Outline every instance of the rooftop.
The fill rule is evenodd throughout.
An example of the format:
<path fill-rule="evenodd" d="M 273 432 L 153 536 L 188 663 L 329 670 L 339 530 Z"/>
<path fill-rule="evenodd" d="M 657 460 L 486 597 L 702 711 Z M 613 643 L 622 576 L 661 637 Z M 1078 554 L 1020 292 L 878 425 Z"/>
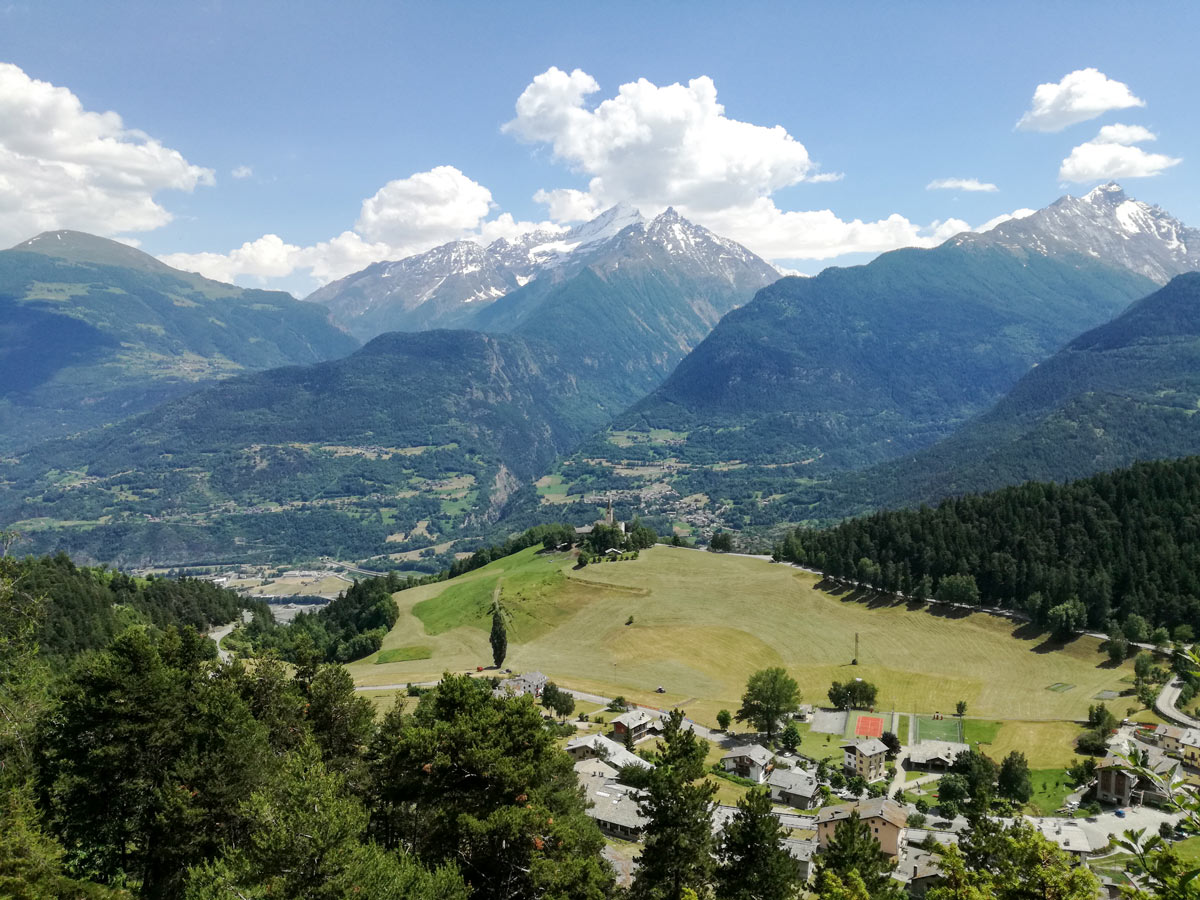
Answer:
<path fill-rule="evenodd" d="M 838 822 L 849 818 L 851 814 L 857 811 L 860 819 L 882 818 L 890 823 L 899 827 L 906 827 L 907 817 L 904 807 L 895 801 L 887 798 L 872 798 L 872 799 L 825 807 L 816 816 L 817 825 L 827 822 Z"/>
<path fill-rule="evenodd" d="M 747 758 L 760 765 L 764 766 L 770 763 L 773 758 L 773 754 L 768 749 L 756 744 L 752 744 L 732 750 L 721 757 L 722 761 L 726 759 L 734 759 Z"/>

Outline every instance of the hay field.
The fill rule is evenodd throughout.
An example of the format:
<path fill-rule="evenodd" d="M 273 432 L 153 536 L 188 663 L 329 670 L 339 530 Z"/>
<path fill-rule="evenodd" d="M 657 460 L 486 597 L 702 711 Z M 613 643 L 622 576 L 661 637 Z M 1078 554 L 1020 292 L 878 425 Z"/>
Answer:
<path fill-rule="evenodd" d="M 491 662 L 488 637 L 490 598 L 498 594 L 510 618 L 508 665 L 518 671 L 539 669 L 566 686 L 660 706 L 682 705 L 697 721 L 712 723 L 719 708 L 736 710 L 747 676 L 757 669 L 781 664 L 798 680 L 806 700 L 821 704 L 831 681 L 863 676 L 879 686 L 877 709 L 925 712 L 953 710 L 956 700 L 967 700 L 971 715 L 1010 719 L 1081 719 L 1099 690 L 1119 690 L 1129 667 L 1109 668 L 1095 638 L 1081 638 L 1060 649 L 1009 621 L 981 614 L 946 615 L 923 608 L 837 596 L 817 588 L 816 575 L 761 560 L 659 546 L 632 560 L 575 568 L 569 554 L 548 554 L 532 548 L 454 580 L 398 593 L 401 616 L 382 649 L 416 645 L 431 648 L 431 659 L 378 664 L 372 656 L 349 667 L 359 684 L 384 684 L 435 679 L 444 671 L 471 670 Z M 856 632 L 859 636 L 859 666 L 850 666 Z M 1046 690 L 1053 683 L 1074 685 L 1067 691 Z"/>

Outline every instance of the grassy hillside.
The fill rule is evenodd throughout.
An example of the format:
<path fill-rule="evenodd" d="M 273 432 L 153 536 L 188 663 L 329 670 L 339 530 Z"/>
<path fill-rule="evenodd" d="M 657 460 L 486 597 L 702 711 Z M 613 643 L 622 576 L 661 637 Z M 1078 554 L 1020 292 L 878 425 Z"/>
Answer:
<path fill-rule="evenodd" d="M 196 384 L 247 371 L 336 358 L 352 351 L 358 342 L 329 324 L 327 310 L 276 291 L 247 290 L 176 270 L 131 247 L 77 232 L 52 232 L 0 253 L 0 451 L 9 451 L 41 440 L 116 421 L 195 388 Z"/>
<path fill-rule="evenodd" d="M 532 548 L 455 580 L 396 594 L 401 616 L 382 649 L 421 646 L 431 651 L 428 659 L 377 664 L 375 656 L 349 666 L 358 683 L 379 685 L 433 679 L 444 671 L 467 670 L 490 663 L 488 612 L 494 592 L 513 617 L 506 665 L 518 670 L 541 670 L 565 685 L 609 695 L 620 694 L 662 707 L 680 703 L 698 721 L 713 722 L 718 708 L 736 709 L 748 674 L 767 665 L 783 665 L 799 681 L 806 700 L 821 703 L 831 681 L 860 676 L 878 684 L 880 708 L 924 712 L 953 710 L 956 700 L 967 699 L 971 714 L 1003 719 L 1081 719 L 1099 691 L 1124 689 L 1125 668 L 1110 668 L 1095 639 L 1081 638 L 1060 649 L 1013 623 L 983 614 L 953 615 L 831 594 L 817 587 L 817 577 L 798 569 L 749 558 L 723 556 L 661 546 L 643 552 L 639 560 L 597 564 L 577 571 L 567 554 L 547 554 Z M 860 666 L 850 666 L 856 632 L 860 637 Z M 1048 690 L 1054 684 L 1071 684 L 1067 691 Z"/>

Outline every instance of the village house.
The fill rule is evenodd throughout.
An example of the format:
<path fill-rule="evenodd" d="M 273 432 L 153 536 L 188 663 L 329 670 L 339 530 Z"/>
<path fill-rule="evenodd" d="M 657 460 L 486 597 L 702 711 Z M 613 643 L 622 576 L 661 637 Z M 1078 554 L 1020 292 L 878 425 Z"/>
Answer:
<path fill-rule="evenodd" d="M 1180 748 L 1179 754 L 1185 765 L 1194 768 L 1200 768 L 1200 734 L 1194 730 L 1190 730 L 1179 740 Z"/>
<path fill-rule="evenodd" d="M 547 676 L 540 672 L 536 671 L 512 677 L 501 681 L 493 692 L 493 696 L 520 696 L 529 695 L 536 699 L 540 699 L 548 680 Z"/>
<path fill-rule="evenodd" d="M 623 740 L 627 732 L 630 733 L 632 741 L 636 742 L 648 736 L 651 731 L 658 730 L 660 720 L 643 710 L 634 708 L 612 719 L 613 734 Z"/>
<path fill-rule="evenodd" d="M 811 704 L 801 704 L 793 715 L 794 719 L 802 723 L 806 723 L 811 722 L 813 716 L 814 708 Z"/>
<path fill-rule="evenodd" d="M 1045 838 L 1055 844 L 1062 850 L 1072 855 L 1077 863 L 1085 862 L 1093 852 L 1107 846 L 1107 840 L 1101 840 L 1098 846 L 1093 847 L 1091 839 L 1086 831 L 1074 820 L 1057 818 L 1034 820 L 1035 826 Z"/>
<path fill-rule="evenodd" d="M 588 734 L 573 738 L 565 746 L 566 752 L 576 761 L 587 759 L 601 759 L 615 769 L 620 769 L 630 765 L 652 768 L 652 764 L 628 750 L 622 745 L 600 734 Z"/>
<path fill-rule="evenodd" d="M 869 783 L 881 780 L 886 777 L 886 761 L 887 747 L 877 738 L 851 741 L 840 746 L 844 754 L 844 767 L 848 772 L 861 776 Z"/>
<path fill-rule="evenodd" d="M 814 773 L 798 768 L 773 768 L 767 779 L 771 800 L 799 809 L 811 809 L 818 805 L 821 797 L 819 782 Z"/>
<path fill-rule="evenodd" d="M 865 822 L 883 852 L 891 858 L 898 858 L 904 845 L 907 816 L 904 806 L 889 798 L 876 798 L 826 807 L 819 811 L 816 817 L 817 838 L 820 849 L 826 849 L 840 824 L 850 818 L 852 813 L 857 812 L 860 819 Z"/>
<path fill-rule="evenodd" d="M 914 897 L 921 897 L 943 876 L 937 862 L 937 857 L 916 845 L 915 841 L 911 841 L 904 848 L 893 876 L 907 886 L 908 893 Z"/>
<path fill-rule="evenodd" d="M 1165 752 L 1171 754 L 1179 754 L 1181 741 L 1187 734 L 1188 730 L 1181 727 L 1165 724 L 1159 724 L 1155 729 L 1152 735 L 1153 742 Z"/>
<path fill-rule="evenodd" d="M 639 840 L 648 820 L 640 813 L 637 792 L 630 788 L 610 781 L 597 779 L 583 779 L 585 791 L 591 805 L 586 814 L 594 819 L 601 830 L 607 834 L 627 840 Z"/>
<path fill-rule="evenodd" d="M 959 754 L 969 751 L 969 746 L 964 743 L 941 741 L 923 741 L 910 747 L 905 763 L 906 767 L 923 769 L 930 771 L 946 771 L 951 767 Z"/>
<path fill-rule="evenodd" d="M 798 840 L 789 838 L 782 841 L 784 848 L 792 858 L 798 862 L 800 868 L 801 884 L 807 884 L 811 879 L 815 868 L 813 864 L 818 844 L 812 840 Z"/>
<path fill-rule="evenodd" d="M 743 778 L 749 779 L 761 784 L 766 778 L 773 762 L 773 754 L 765 748 L 757 744 L 753 744 L 730 751 L 721 758 L 721 764 L 726 772 L 732 772 Z"/>
<path fill-rule="evenodd" d="M 1139 805 L 1147 803 L 1158 805 L 1167 801 L 1168 795 L 1151 781 L 1122 768 L 1124 764 L 1115 754 L 1110 753 L 1097 767 L 1096 795 L 1098 800 L 1120 806 Z M 1158 775 L 1166 775 L 1177 765 L 1160 751 L 1149 750 L 1149 768 Z"/>

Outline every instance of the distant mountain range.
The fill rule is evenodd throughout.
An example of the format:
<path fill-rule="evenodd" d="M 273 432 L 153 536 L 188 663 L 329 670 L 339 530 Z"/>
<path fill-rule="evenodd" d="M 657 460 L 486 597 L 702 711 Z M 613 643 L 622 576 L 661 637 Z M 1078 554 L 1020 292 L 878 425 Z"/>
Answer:
<path fill-rule="evenodd" d="M 738 281 L 749 267 L 762 277 L 750 292 L 779 277 L 776 270 L 741 246 L 717 237 L 669 211 L 649 224 L 635 208 L 619 204 L 590 221 L 560 233 L 541 231 L 528 232 L 513 242 L 502 238 L 486 246 L 470 241 L 455 241 L 401 260 L 377 263 L 318 289 L 306 299 L 328 306 L 335 322 L 364 341 L 388 331 L 415 331 L 441 327 L 494 328 L 507 317 L 479 317 L 486 307 L 536 280 L 544 286 L 566 282 L 589 265 L 611 263 L 629 250 L 632 242 L 651 243 L 680 257 L 687 256 L 701 272 Z"/>
<path fill-rule="evenodd" d="M 238 288 L 179 271 L 128 245 L 77 232 L 61 231 L 42 234 L 0 254 L 0 451 L 8 452 L 39 440 L 113 422 L 206 383 L 240 372 L 314 362 L 346 355 L 358 342 L 331 324 L 323 307 L 298 301 L 286 293 Z"/>
<path fill-rule="evenodd" d="M 895 250 L 862 267 L 827 269 L 815 278 L 784 278 L 729 315 L 677 367 L 664 384 L 615 420 L 611 430 L 589 442 L 558 471 L 570 496 L 610 492 L 697 523 L 720 522 L 732 527 L 764 526 L 821 515 L 820 488 L 832 473 L 871 465 L 931 446 L 1001 399 L 1030 370 L 1082 332 L 1105 323 L 1164 279 L 1192 267 L 1200 245 L 1193 232 L 1157 209 L 1127 198 L 1117 185 L 1106 185 L 1079 199 L 1067 197 L 1026 218 L 1010 221 L 984 234 L 961 234 L 933 250 Z M 872 506 L 869 485 L 854 495 Z"/>
<path fill-rule="evenodd" d="M 125 246 L 75 236 L 53 259 L 33 248 L 0 254 L 0 268 L 20 262 L 21 295 L 1 329 L 0 358 L 27 396 L 59 383 L 64 396 L 97 366 L 166 393 L 194 388 L 178 372 L 186 359 L 207 379 L 301 352 L 334 354 L 354 341 L 325 321 L 325 311 L 360 336 L 395 327 L 345 359 L 234 377 L 117 424 L 113 405 L 94 413 L 107 428 L 0 457 L 0 519 L 32 534 L 37 550 L 63 547 L 95 561 L 194 563 L 206 559 L 285 559 L 328 555 L 410 566 L 444 564 L 458 548 L 539 519 L 588 519 L 601 498 L 614 498 L 622 515 L 642 514 L 660 529 L 777 531 L 782 526 L 1035 478 L 1066 478 L 1144 458 L 1195 451 L 1194 411 L 1200 409 L 1198 291 L 1196 231 L 1108 185 L 980 234 L 961 234 L 932 250 L 895 250 L 864 266 L 828 269 L 814 278 L 783 277 L 755 254 L 668 211 L 650 220 L 623 206 L 562 234 L 536 234 L 486 247 L 459 241 L 404 260 L 378 264 L 312 295 L 322 306 L 267 292 L 243 291 L 173 271 Z M 45 377 L 31 360 L 50 334 L 58 335 Z M 155 353 L 171 375 L 153 379 L 135 361 Z"/>
<path fill-rule="evenodd" d="M 686 220 L 671 208 L 648 222 L 632 207 L 617 206 L 562 234 L 530 233 L 513 243 L 502 239 L 485 247 L 460 240 L 399 261 L 380 263 L 318 290 L 307 299 L 327 305 L 335 321 L 365 340 L 387 330 L 413 331 L 439 327 L 465 328 L 492 333 L 512 333 L 540 340 L 576 361 L 586 395 L 608 417 L 616 414 L 658 385 L 723 316 L 779 277 L 777 270 L 745 248 Z"/>

